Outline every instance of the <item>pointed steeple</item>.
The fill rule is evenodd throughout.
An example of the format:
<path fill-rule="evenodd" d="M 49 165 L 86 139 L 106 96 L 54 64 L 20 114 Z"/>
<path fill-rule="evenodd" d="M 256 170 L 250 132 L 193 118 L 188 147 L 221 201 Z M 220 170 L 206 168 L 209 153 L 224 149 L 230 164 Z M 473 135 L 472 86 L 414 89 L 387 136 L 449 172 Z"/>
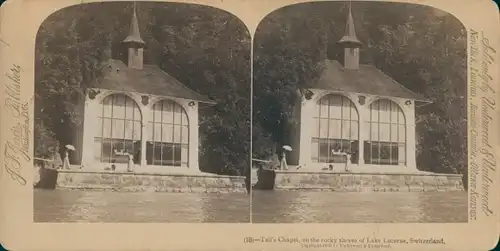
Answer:
<path fill-rule="evenodd" d="M 346 22 L 345 33 L 344 35 L 338 42 L 339 45 L 344 48 L 344 63 L 343 61 L 344 68 L 353 69 L 359 69 L 359 48 L 362 47 L 362 43 L 358 39 L 356 36 L 353 18 L 351 8 L 351 1 L 349 1 L 349 10 Z"/>
<path fill-rule="evenodd" d="M 131 20 L 129 33 L 128 35 L 123 42 L 123 43 L 130 44 L 134 44 L 142 46 L 146 43 L 142 40 L 140 33 L 136 11 L 136 3 L 134 2 L 133 8 L 133 12 Z"/>
<path fill-rule="evenodd" d="M 338 43 L 347 48 L 358 48 L 362 46 L 362 44 L 358 39 L 356 36 L 354 23 L 352 15 L 351 6 L 351 1 L 349 1 L 349 10 L 346 23 L 345 32 L 344 36 L 342 37 Z"/>
<path fill-rule="evenodd" d="M 136 3 L 134 2 L 133 8 L 133 12 L 130 25 L 130 30 L 128 35 L 123 42 L 127 46 L 128 50 L 128 67 L 130 68 L 143 69 L 143 48 L 145 47 L 145 43 L 142 39 L 140 34 L 137 15 L 136 12 Z"/>

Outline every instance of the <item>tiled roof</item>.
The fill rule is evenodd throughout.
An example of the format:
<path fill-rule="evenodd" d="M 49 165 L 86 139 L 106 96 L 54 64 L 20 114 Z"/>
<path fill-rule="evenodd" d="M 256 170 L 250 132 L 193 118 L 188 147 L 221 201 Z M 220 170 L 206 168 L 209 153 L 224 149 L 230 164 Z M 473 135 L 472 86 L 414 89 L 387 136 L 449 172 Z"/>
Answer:
<path fill-rule="evenodd" d="M 142 69 L 136 69 L 127 67 L 122 61 L 112 59 L 107 62 L 102 69 L 103 73 L 92 85 L 96 88 L 100 88 L 114 90 L 135 92 L 160 96 L 187 99 L 207 103 L 215 103 L 203 95 L 202 95 L 188 88 L 176 79 L 165 72 L 155 65 L 144 65 Z"/>
<path fill-rule="evenodd" d="M 425 102 L 431 102 L 421 95 L 415 93 L 405 87 L 372 65 L 366 65 L 360 64 L 358 69 L 345 69 L 338 61 L 332 60 L 324 60 L 324 68 L 318 80 L 309 86 L 311 88 L 340 91 L 369 94 L 380 96 L 404 98 Z"/>

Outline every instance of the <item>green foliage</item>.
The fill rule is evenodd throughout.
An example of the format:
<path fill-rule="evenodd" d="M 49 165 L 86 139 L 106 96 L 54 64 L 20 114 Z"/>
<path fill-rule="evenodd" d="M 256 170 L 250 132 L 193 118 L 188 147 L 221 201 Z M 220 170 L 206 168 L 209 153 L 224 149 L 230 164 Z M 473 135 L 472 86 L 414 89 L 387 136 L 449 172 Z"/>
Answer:
<path fill-rule="evenodd" d="M 423 94 L 434 103 L 416 108 L 417 132 L 417 163 L 418 169 L 446 173 L 463 173 L 467 168 L 466 51 L 466 31 L 460 22 L 452 16 L 433 8 L 410 4 L 364 2 L 352 4 L 353 14 L 357 35 L 364 46 L 361 50 L 361 63 L 374 65 L 412 91 Z M 347 10 L 347 4 L 338 2 L 320 2 L 294 5 L 282 8 L 268 15 L 260 24 L 255 35 L 254 53 L 253 146 L 253 153 L 256 158 L 267 158 L 268 152 L 261 149 L 272 149 L 275 143 L 282 144 L 288 137 L 285 126 L 291 111 L 293 97 L 298 89 L 304 88 L 317 77 L 320 69 L 316 67 L 326 56 L 340 61 L 340 48 L 334 44 L 344 35 Z M 274 139 L 271 144 L 269 138 Z"/>
<path fill-rule="evenodd" d="M 191 89 L 207 96 L 218 103 L 214 106 L 200 106 L 200 169 L 209 172 L 231 174 L 240 174 L 249 163 L 250 141 L 250 36 L 244 24 L 230 14 L 210 7 L 183 4 L 137 3 L 139 24 L 142 38 L 147 44 L 145 51 L 145 63 L 157 65 Z M 82 98 L 91 81 L 99 76 L 101 62 L 112 57 L 116 59 L 123 58 L 125 51 L 121 43 L 128 33 L 132 9 L 132 3 L 114 2 L 85 4 L 67 8 L 52 14 L 41 26 L 37 37 L 36 62 L 35 108 L 37 123 L 42 123 L 47 130 L 36 132 L 53 137 L 61 145 L 73 143 L 72 129 L 81 124 L 81 112 L 76 105 Z M 35 155 L 42 153 L 36 149 Z M 35 141 L 42 141 L 37 136 Z"/>
<path fill-rule="evenodd" d="M 35 156 L 42 158 L 50 159 L 54 153 L 58 152 L 59 148 L 59 142 L 55 138 L 55 134 L 51 131 L 44 127 L 43 123 L 35 123 L 34 133 L 37 137 L 35 139 L 35 143 L 34 150 L 36 154 Z"/>

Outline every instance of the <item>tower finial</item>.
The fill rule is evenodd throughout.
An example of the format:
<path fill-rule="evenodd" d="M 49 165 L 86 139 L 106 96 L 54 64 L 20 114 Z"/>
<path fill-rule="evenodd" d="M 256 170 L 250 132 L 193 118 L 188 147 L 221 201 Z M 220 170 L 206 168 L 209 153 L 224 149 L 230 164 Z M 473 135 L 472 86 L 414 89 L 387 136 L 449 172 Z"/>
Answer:
<path fill-rule="evenodd" d="M 136 1 L 134 1 L 133 4 L 133 14 L 136 15 Z"/>

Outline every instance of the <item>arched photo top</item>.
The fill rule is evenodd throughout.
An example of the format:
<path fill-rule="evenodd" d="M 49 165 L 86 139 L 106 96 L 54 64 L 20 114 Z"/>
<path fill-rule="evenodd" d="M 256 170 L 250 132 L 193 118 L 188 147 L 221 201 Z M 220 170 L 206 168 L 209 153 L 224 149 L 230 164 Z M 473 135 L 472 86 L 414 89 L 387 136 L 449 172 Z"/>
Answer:
<path fill-rule="evenodd" d="M 359 11 L 365 11 L 385 13 L 386 19 L 389 20 L 393 17 L 407 15 L 408 19 L 412 20 L 415 16 L 425 12 L 425 15 L 439 17 L 447 16 L 450 22 L 454 22 L 457 29 L 465 29 L 465 25 L 453 14 L 444 10 L 430 6 L 416 3 L 385 2 L 381 1 L 342 1 L 318 1 L 292 4 L 276 9 L 268 14 L 258 23 L 254 37 L 254 42 L 260 33 L 265 33 L 266 26 L 281 19 L 286 18 L 294 20 L 302 19 L 305 27 L 314 27 L 314 25 L 321 25 L 318 23 L 307 23 L 307 20 L 311 20 L 319 18 L 329 18 L 332 23 L 340 18 L 345 18 L 345 10 L 350 7 Z M 360 23 L 367 24 L 370 20 L 365 20 L 361 17 L 356 24 Z M 383 23 L 379 19 L 377 23 Z M 413 16 L 410 12 L 414 12 Z M 398 16 L 397 12 L 400 12 Z"/>
<path fill-rule="evenodd" d="M 291 153 L 288 164 L 311 168 L 321 168 L 314 163 L 329 154 L 326 140 L 315 141 L 308 129 L 314 125 L 313 119 L 314 107 L 306 94 L 313 90 L 317 93 L 343 93 L 353 98 L 360 111 L 360 119 L 367 122 L 370 118 L 369 102 L 381 97 L 389 98 L 398 104 L 404 112 L 406 123 L 404 130 L 405 137 L 409 138 L 408 147 L 398 150 L 405 159 L 396 159 L 396 155 L 362 155 L 369 153 L 361 142 L 357 145 L 359 153 L 354 159 L 359 161 L 376 158 L 384 160 L 365 162 L 375 165 L 404 166 L 415 170 L 442 173 L 465 173 L 467 166 L 467 102 L 467 33 L 463 24 L 452 14 L 425 5 L 374 1 L 322 1 L 290 5 L 271 12 L 259 24 L 254 35 L 253 70 L 254 154 L 260 158 L 266 154 L 258 149 L 271 149 L 276 144 L 291 144 L 292 148 L 305 149 Z M 360 140 L 388 142 L 394 134 L 390 126 L 383 125 L 373 132 L 372 139 L 362 134 Z M 348 127 L 341 124 L 332 127 L 319 124 L 318 129 L 327 128 L 332 131 L 319 131 L 325 135 L 334 135 L 336 140 L 343 140 L 343 129 Z M 450 151 L 444 142 L 455 142 L 456 149 Z M 339 111 L 333 110 L 333 115 L 339 117 Z M 385 111 L 380 114 L 393 114 Z M 297 98 L 298 94 L 306 98 Z M 318 149 L 310 153 L 309 149 Z"/>
<path fill-rule="evenodd" d="M 200 14 L 213 15 L 213 21 L 217 21 L 217 18 L 224 17 L 228 19 L 236 26 L 240 26 L 238 32 L 250 37 L 249 31 L 245 23 L 235 15 L 225 10 L 215 7 L 207 5 L 191 3 L 142 1 L 138 2 L 134 1 L 113 1 L 111 2 L 103 2 L 81 3 L 68 6 L 57 10 L 48 15 L 40 25 L 36 37 L 38 42 L 41 29 L 45 28 L 55 22 L 60 21 L 59 25 L 55 25 L 55 27 L 60 27 L 65 25 L 62 20 L 70 17 L 75 20 L 86 17 L 89 20 L 98 23 L 102 26 L 94 27 L 95 32 L 100 28 L 105 28 L 102 25 L 115 26 L 120 26 L 121 30 L 124 23 L 129 23 L 130 17 L 128 14 L 135 4 L 138 8 L 138 15 L 148 18 L 155 15 L 155 13 L 147 13 L 156 10 L 156 13 L 164 12 L 166 19 L 169 15 L 173 21 L 170 25 L 181 25 L 182 21 L 190 19 L 194 22 L 203 22 L 199 16 Z M 181 14 L 186 12 L 195 13 L 188 17 L 180 18 Z M 149 21 L 154 23 L 148 25 L 157 25 L 154 18 Z M 110 21 L 105 24 L 101 21 Z M 192 25 L 192 23 L 184 23 L 187 25 Z M 149 24 L 141 24 L 143 27 Z M 126 26 L 127 30 L 131 27 Z"/>
<path fill-rule="evenodd" d="M 200 4 L 122 1 L 118 2 L 89 3 L 70 6 L 52 13 L 39 28 L 36 39 L 35 52 L 35 127 L 45 127 L 35 132 L 55 140 L 54 144 L 68 142 L 78 146 L 72 161 L 101 170 L 89 150 L 93 143 L 89 141 L 94 126 L 96 94 L 98 98 L 108 92 L 123 92 L 134 98 L 143 112 L 143 121 L 153 112 L 159 112 L 152 103 L 165 98 L 174 100 L 184 108 L 190 120 L 189 128 L 168 128 L 162 131 L 172 131 L 161 135 L 160 143 L 149 149 L 144 138 L 139 143 L 142 149 L 140 153 L 126 143 L 118 148 L 137 152 L 134 161 L 143 168 L 150 166 L 183 166 L 190 170 L 228 175 L 241 175 L 248 164 L 249 158 L 235 157 L 249 155 L 250 133 L 250 110 L 251 38 L 248 28 L 238 17 L 224 10 Z M 170 160 L 151 158 L 168 148 L 175 152 Z M 136 130 L 135 126 L 123 125 L 118 120 L 119 128 Z M 151 135 L 148 131 L 162 132 L 153 128 L 144 128 L 144 135 Z M 42 141 L 34 141 L 41 146 L 35 149 L 35 154 L 45 147 Z M 169 143 L 163 138 L 183 136 Z M 177 142 L 190 149 L 178 150 Z M 189 144 L 185 140 L 189 129 Z M 239 145 L 227 147 L 235 142 Z M 182 113 L 172 113 L 174 117 Z M 175 120 L 183 121 L 181 116 Z"/>

